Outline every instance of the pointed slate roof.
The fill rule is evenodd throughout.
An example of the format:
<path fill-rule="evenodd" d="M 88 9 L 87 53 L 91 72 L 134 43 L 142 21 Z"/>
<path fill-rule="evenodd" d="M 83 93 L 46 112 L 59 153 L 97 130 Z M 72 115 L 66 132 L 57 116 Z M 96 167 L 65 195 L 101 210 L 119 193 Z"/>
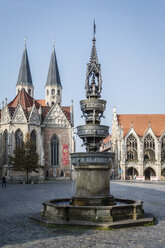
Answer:
<path fill-rule="evenodd" d="M 58 68 L 57 60 L 54 45 L 53 47 L 53 51 L 52 51 L 50 63 L 48 73 L 46 84 L 47 85 L 56 85 L 61 86 L 61 82 Z"/>
<path fill-rule="evenodd" d="M 18 76 L 17 85 L 33 85 L 30 69 L 28 57 L 26 45 L 25 46 L 22 58 L 19 74 Z"/>

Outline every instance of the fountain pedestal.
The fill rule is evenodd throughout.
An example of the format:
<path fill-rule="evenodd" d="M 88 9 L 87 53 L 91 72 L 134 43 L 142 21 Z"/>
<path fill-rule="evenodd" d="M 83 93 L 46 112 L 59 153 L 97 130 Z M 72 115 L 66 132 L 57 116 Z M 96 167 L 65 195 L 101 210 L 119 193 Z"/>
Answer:
<path fill-rule="evenodd" d="M 112 160 L 114 157 L 114 153 L 105 153 L 91 152 L 89 153 L 77 153 L 71 154 L 72 162 L 77 173 L 76 188 L 75 196 L 72 199 L 71 204 L 79 206 L 105 206 L 114 205 L 114 197 L 110 195 L 110 171 Z"/>

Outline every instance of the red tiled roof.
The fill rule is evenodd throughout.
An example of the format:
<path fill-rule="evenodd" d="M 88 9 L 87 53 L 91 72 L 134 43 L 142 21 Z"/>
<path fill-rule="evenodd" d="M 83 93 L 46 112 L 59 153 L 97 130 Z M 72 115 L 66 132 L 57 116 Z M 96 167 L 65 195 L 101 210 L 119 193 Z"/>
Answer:
<path fill-rule="evenodd" d="M 51 108 L 50 106 L 42 106 L 42 113 L 43 119 L 46 117 Z"/>
<path fill-rule="evenodd" d="M 141 114 L 119 115 L 121 114 L 117 115 L 117 116 L 119 124 L 123 129 L 123 136 L 125 136 L 128 132 L 132 125 L 135 131 L 139 137 L 143 137 L 149 126 L 150 125 L 154 133 L 159 138 L 165 129 L 165 114 Z"/>
<path fill-rule="evenodd" d="M 112 138 L 111 135 L 109 135 L 104 139 L 103 140 L 101 146 L 101 151 L 105 151 L 111 149 L 112 146 L 111 139 Z"/>
<path fill-rule="evenodd" d="M 14 99 L 14 100 L 9 103 L 8 106 L 9 107 L 16 108 L 20 100 L 21 105 L 24 110 L 30 110 L 27 108 L 31 108 L 33 106 L 33 102 L 35 102 L 35 105 L 38 110 L 40 106 L 40 104 L 29 95 L 28 94 L 25 90 L 25 89 L 22 88 L 18 93 Z"/>
<path fill-rule="evenodd" d="M 36 101 L 42 106 L 47 106 L 46 103 L 46 101 L 41 99 L 37 99 Z"/>
<path fill-rule="evenodd" d="M 67 106 L 63 107 L 61 105 L 61 108 L 69 122 L 71 122 L 70 110 L 70 106 L 65 107 Z"/>
<path fill-rule="evenodd" d="M 22 107 L 27 118 L 28 118 L 32 108 L 34 102 L 37 109 L 39 109 L 40 105 L 42 108 L 42 115 L 43 119 L 46 117 L 51 108 L 50 106 L 46 106 L 45 101 L 46 100 L 36 100 L 29 95 L 28 94 L 23 88 L 18 92 L 18 93 L 14 100 L 9 103 L 8 106 L 11 115 L 15 114 L 14 113 L 15 109 L 20 101 Z M 61 105 L 61 108 L 62 110 L 69 122 L 71 121 L 70 114 L 70 107 L 62 107 Z"/>

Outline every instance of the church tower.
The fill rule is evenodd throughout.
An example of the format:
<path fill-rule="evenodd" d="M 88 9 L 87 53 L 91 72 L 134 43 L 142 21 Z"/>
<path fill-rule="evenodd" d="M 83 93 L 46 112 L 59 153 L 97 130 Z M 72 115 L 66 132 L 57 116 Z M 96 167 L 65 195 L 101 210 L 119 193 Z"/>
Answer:
<path fill-rule="evenodd" d="M 29 63 L 27 51 L 26 44 L 25 42 L 25 46 L 22 58 L 20 69 L 16 86 L 16 95 L 23 87 L 27 93 L 32 97 L 34 97 L 34 88 L 32 80 L 30 68 Z"/>
<path fill-rule="evenodd" d="M 56 103 L 60 105 L 61 105 L 62 99 L 62 87 L 59 72 L 58 67 L 55 50 L 54 44 L 53 43 L 53 48 L 51 56 L 50 62 L 47 79 L 45 86 L 45 99 L 46 105 L 51 106 L 55 104 Z"/>

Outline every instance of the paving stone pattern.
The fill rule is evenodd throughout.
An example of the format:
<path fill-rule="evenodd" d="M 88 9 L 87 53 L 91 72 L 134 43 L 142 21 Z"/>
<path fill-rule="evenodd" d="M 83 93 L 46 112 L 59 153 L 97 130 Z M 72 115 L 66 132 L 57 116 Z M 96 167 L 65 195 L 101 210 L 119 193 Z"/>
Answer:
<path fill-rule="evenodd" d="M 38 248 L 57 247 L 77 248 L 88 247 L 111 248 L 127 247 L 134 248 L 165 248 L 165 183 L 161 182 L 149 183 L 128 182 L 116 181 L 111 182 L 111 193 L 119 198 L 138 199 L 144 201 L 144 208 L 146 212 L 154 213 L 158 220 L 158 224 L 154 226 L 127 228 L 108 231 L 73 228 L 60 228 L 50 229 L 32 222 L 29 220 L 28 216 L 38 213 L 41 209 L 41 202 L 54 198 L 69 197 L 74 193 L 74 182 L 70 181 L 57 181 L 48 183 L 30 185 L 8 184 L 6 188 L 0 188 L 0 247 L 9 248 Z"/>

